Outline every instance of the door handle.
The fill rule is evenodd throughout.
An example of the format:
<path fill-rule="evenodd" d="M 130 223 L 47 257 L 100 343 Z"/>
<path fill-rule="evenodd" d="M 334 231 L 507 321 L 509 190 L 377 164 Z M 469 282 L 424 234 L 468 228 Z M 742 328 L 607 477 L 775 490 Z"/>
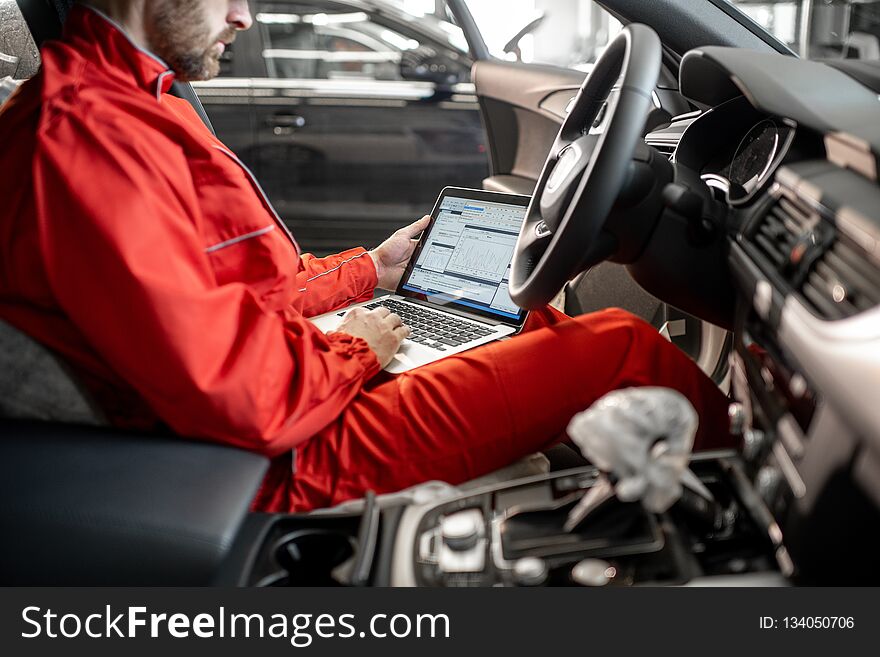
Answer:
<path fill-rule="evenodd" d="M 281 113 L 272 115 L 266 118 L 265 123 L 272 128 L 275 135 L 287 135 L 291 134 L 296 130 L 305 127 L 306 121 L 304 117 L 292 114 Z"/>

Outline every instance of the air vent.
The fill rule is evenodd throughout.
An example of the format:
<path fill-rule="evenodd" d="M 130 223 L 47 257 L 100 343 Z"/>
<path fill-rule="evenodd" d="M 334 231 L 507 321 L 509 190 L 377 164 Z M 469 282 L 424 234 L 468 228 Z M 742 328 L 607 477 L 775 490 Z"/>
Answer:
<path fill-rule="evenodd" d="M 837 223 L 824 219 L 817 210 L 797 199 L 786 189 L 751 232 L 751 243 L 765 262 L 787 285 L 783 292 L 787 294 L 797 292 L 816 315 L 830 320 L 843 319 L 880 305 L 880 268 L 868 253 L 846 234 L 846 224 Z"/>
<path fill-rule="evenodd" d="M 818 216 L 797 202 L 782 196 L 771 208 L 759 223 L 752 237 L 753 243 L 774 268 L 778 272 L 789 282 L 793 282 L 797 267 L 802 262 L 807 250 L 816 244 L 814 230 L 818 222 Z"/>
<path fill-rule="evenodd" d="M 812 266 L 801 290 L 804 297 L 820 315 L 828 319 L 843 319 L 880 305 L 880 270 L 864 251 L 844 235 L 839 235 L 828 250 Z"/>
<path fill-rule="evenodd" d="M 646 143 L 654 148 L 671 160 L 674 154 L 677 147 L 677 143 L 663 142 L 650 141 L 646 141 Z"/>

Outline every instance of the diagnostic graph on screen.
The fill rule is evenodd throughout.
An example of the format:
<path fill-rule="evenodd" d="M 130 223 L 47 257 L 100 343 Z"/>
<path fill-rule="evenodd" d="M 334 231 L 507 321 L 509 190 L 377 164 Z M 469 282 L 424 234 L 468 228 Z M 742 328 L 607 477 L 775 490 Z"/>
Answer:
<path fill-rule="evenodd" d="M 509 267 L 526 209 L 525 207 L 500 203 L 480 202 L 458 197 L 445 197 L 436 220 L 425 240 L 425 245 L 403 285 L 404 290 L 442 296 L 457 303 L 491 312 L 509 318 L 515 318 L 521 313 L 510 298 L 508 290 Z"/>
<path fill-rule="evenodd" d="M 468 226 L 462 231 L 459 242 L 445 270 L 498 283 L 502 281 L 511 259 L 516 242 L 517 235 L 509 233 Z"/>
<path fill-rule="evenodd" d="M 444 271 L 447 267 L 453 252 L 454 247 L 443 245 L 436 243 L 432 243 L 425 251 L 419 262 L 420 267 L 430 270 L 440 272 Z"/>

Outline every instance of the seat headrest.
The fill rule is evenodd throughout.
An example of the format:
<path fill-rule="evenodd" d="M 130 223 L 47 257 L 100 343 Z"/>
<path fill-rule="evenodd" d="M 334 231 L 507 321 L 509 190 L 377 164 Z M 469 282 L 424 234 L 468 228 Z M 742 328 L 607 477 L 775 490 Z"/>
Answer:
<path fill-rule="evenodd" d="M 37 45 L 17 3 L 15 0 L 0 0 L 0 57 L 0 78 L 7 76 L 17 79 L 27 79 L 38 71 L 40 64 L 40 57 Z"/>

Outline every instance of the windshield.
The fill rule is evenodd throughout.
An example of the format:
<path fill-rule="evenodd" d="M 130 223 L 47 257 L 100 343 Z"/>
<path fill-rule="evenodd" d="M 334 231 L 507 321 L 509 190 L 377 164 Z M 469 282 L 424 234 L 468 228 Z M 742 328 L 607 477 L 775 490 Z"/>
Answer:
<path fill-rule="evenodd" d="M 462 30 L 453 22 L 446 9 L 445 4 L 436 0 L 393 0 L 387 4 L 397 7 L 410 20 L 418 24 L 423 31 L 428 33 L 439 41 L 447 44 L 452 48 L 464 54 L 468 53 L 468 45 Z"/>
<path fill-rule="evenodd" d="M 731 4 L 752 19 L 799 55 L 811 59 L 836 58 L 880 60 L 880 1 L 848 0 L 787 0 L 777 1 L 727 0 Z"/>

